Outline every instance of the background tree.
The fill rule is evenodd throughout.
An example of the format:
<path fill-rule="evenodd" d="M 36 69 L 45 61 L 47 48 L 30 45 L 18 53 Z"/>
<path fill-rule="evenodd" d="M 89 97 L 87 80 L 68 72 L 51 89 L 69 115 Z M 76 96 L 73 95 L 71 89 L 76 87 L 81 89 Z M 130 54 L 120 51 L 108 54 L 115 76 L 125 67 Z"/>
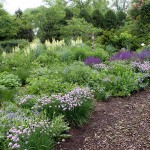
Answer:
<path fill-rule="evenodd" d="M 68 21 L 68 25 L 61 28 L 61 32 L 64 38 L 65 37 L 73 37 L 78 38 L 76 37 L 80 36 L 84 39 L 88 39 L 90 37 L 91 39 L 91 34 L 94 33 L 100 32 L 101 30 L 97 28 L 96 28 L 91 24 L 87 22 L 86 22 L 84 18 L 72 18 L 72 19 Z"/>
<path fill-rule="evenodd" d="M 95 27 L 99 28 L 103 28 L 104 26 L 104 18 L 103 14 L 98 10 L 100 9 L 95 9 L 93 13 L 92 14 L 92 22 Z"/>
<path fill-rule="evenodd" d="M 112 10 L 111 10 L 107 11 L 107 13 L 105 15 L 105 26 L 104 24 L 106 30 L 107 28 L 109 30 L 113 28 L 115 29 L 117 25 L 117 18 L 115 12 Z"/>
<path fill-rule="evenodd" d="M 125 19 L 126 21 L 126 13 L 124 11 L 120 10 L 121 11 L 118 11 L 116 15 L 117 19 L 117 26 L 123 26 L 124 24 Z"/>
<path fill-rule="evenodd" d="M 18 30 L 16 34 L 16 37 L 14 38 L 21 39 L 25 39 L 29 41 L 30 43 L 34 38 L 33 28 L 32 26 L 30 22 L 29 23 L 25 16 L 23 16 L 23 12 L 19 9 L 15 12 L 15 20 L 18 25 Z"/>
<path fill-rule="evenodd" d="M 14 17 L 10 15 L 4 10 L 2 5 L 0 5 L 0 38 L 1 42 L 3 40 L 7 40 L 13 38 L 16 34 L 18 30 L 16 22 L 14 21 Z"/>
<path fill-rule="evenodd" d="M 80 13 L 79 14 L 79 18 L 84 18 L 89 24 L 91 21 L 91 16 L 90 15 L 85 9 L 81 9 Z"/>

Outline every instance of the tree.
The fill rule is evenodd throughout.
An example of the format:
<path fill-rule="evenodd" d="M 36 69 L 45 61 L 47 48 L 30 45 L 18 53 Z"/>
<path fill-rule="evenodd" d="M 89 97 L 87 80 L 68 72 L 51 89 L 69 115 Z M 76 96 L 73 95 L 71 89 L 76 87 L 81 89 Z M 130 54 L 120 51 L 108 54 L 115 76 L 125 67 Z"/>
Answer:
<path fill-rule="evenodd" d="M 48 8 L 45 8 L 43 12 L 41 12 L 43 13 L 39 15 L 41 16 L 40 18 L 38 17 L 40 20 L 39 25 L 38 36 L 43 43 L 46 40 L 50 40 L 51 42 L 53 37 L 54 38 L 58 40 L 59 40 L 61 35 L 60 33 L 60 29 L 62 20 L 64 20 L 65 16 L 65 7 L 64 7 L 60 5 L 55 5 Z"/>
<path fill-rule="evenodd" d="M 72 18 L 72 19 L 68 21 L 68 25 L 61 28 L 61 32 L 63 35 L 64 36 L 76 37 L 81 36 L 84 38 L 85 38 L 89 36 L 91 36 L 92 33 L 96 33 L 102 30 L 99 30 L 101 29 L 96 28 L 91 24 L 87 22 L 86 22 L 84 18 Z"/>
<path fill-rule="evenodd" d="M 85 9 L 81 9 L 80 13 L 79 14 L 79 18 L 84 18 L 89 24 L 91 21 L 91 16 L 90 15 Z"/>
<path fill-rule="evenodd" d="M 0 40 L 4 40 L 13 38 L 16 34 L 16 33 L 18 30 L 16 22 L 14 21 L 14 17 L 10 15 L 4 10 L 2 5 L 0 5 Z"/>
<path fill-rule="evenodd" d="M 97 9 L 93 11 L 95 12 L 92 13 L 92 22 L 95 27 L 99 28 L 103 28 L 104 26 L 104 17 L 101 12 Z"/>
<path fill-rule="evenodd" d="M 16 37 L 14 38 L 21 39 L 25 39 L 29 41 L 29 42 L 33 42 L 32 41 L 34 38 L 33 28 L 32 26 L 25 16 L 23 16 L 23 12 L 19 9 L 15 12 L 15 18 L 16 16 L 15 20 L 18 25 L 18 30 L 16 34 Z"/>
<path fill-rule="evenodd" d="M 123 26 L 124 24 L 124 22 L 126 18 L 126 13 L 125 12 L 121 10 L 122 11 L 118 11 L 116 15 L 117 17 L 117 26 Z"/>
<path fill-rule="evenodd" d="M 117 20 L 115 12 L 111 10 L 107 11 L 107 13 L 105 15 L 105 26 L 104 24 L 106 30 L 107 28 L 109 30 L 113 28 L 115 29 L 117 25 Z"/>

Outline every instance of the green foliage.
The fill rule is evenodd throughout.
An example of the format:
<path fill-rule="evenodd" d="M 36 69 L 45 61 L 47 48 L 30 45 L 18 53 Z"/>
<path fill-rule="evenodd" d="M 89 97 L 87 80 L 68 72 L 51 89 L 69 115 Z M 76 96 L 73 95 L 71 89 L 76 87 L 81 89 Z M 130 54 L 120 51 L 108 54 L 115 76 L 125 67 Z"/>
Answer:
<path fill-rule="evenodd" d="M 95 33 L 99 31 L 100 30 L 94 27 L 93 26 L 93 25 L 85 21 L 85 19 L 81 18 L 73 18 L 70 20 L 68 20 L 68 22 L 67 26 L 61 28 L 61 32 L 63 36 L 69 36 L 69 37 L 71 36 L 78 37 L 80 36 L 84 38 L 84 39 L 88 37 L 90 33 L 91 35 L 94 32 Z"/>
<path fill-rule="evenodd" d="M 72 126 L 81 126 L 86 123 L 87 123 L 90 117 L 91 113 L 93 109 L 93 102 L 92 100 L 88 100 L 86 101 L 80 106 L 75 107 L 72 111 L 70 111 L 68 110 L 63 113 L 65 116 L 67 120 Z"/>
<path fill-rule="evenodd" d="M 4 51 L 8 53 L 12 52 L 12 49 L 17 46 L 21 48 L 21 49 L 26 47 L 29 43 L 28 41 L 21 39 L 23 40 L 10 39 L 12 40 L 0 41 L 0 45 L 2 49 L 2 51 Z"/>
<path fill-rule="evenodd" d="M 63 82 L 63 80 L 61 76 L 58 71 L 59 70 L 54 70 L 54 68 L 49 69 L 45 68 L 40 68 L 31 72 L 31 74 L 27 79 L 28 86 L 27 87 L 27 91 L 33 94 L 39 94 L 37 95 L 46 94 L 50 95 L 54 93 L 58 93 L 62 92 L 63 93 L 69 90 L 70 89 L 72 89 L 73 85 L 66 82 Z"/>
<path fill-rule="evenodd" d="M 45 40 L 50 40 L 51 42 L 53 37 L 54 38 L 58 40 L 60 39 L 60 31 L 59 31 L 61 26 L 59 25 L 58 24 L 64 19 L 65 15 L 64 6 L 60 5 L 54 5 L 48 8 L 43 8 L 43 11 L 41 15 L 40 13 L 40 19 L 38 15 L 38 17 L 40 20 L 40 24 L 38 32 L 38 36 L 42 42 L 45 42 Z"/>
<path fill-rule="evenodd" d="M 81 9 L 80 13 L 79 14 L 79 18 L 84 18 L 86 22 L 87 21 L 89 24 L 91 21 L 91 17 L 89 13 L 84 9 Z"/>
<path fill-rule="evenodd" d="M 109 68 L 108 73 L 114 75 L 115 77 L 112 81 L 112 85 L 113 87 L 111 91 L 112 95 L 117 96 L 126 96 L 130 95 L 131 92 L 138 90 L 138 86 L 140 78 L 140 76 L 141 74 L 136 73 L 133 71 L 131 66 L 127 65 L 122 62 L 119 63 L 117 60 L 116 62 L 112 62 L 110 65 L 110 70 Z"/>
<path fill-rule="evenodd" d="M 91 56 L 100 58 L 100 60 L 104 61 L 108 60 L 109 56 L 109 54 L 107 53 L 108 52 L 101 48 L 96 48 L 93 53 L 93 51 L 87 51 L 86 53 L 86 57 L 90 57 Z"/>
<path fill-rule="evenodd" d="M 0 102 L 4 101 L 5 100 L 13 100 L 14 97 L 16 93 L 17 92 L 16 87 L 19 87 L 20 85 L 20 81 L 18 77 L 19 76 L 16 76 L 7 72 L 3 72 L 1 73 L 0 74 Z"/>
<path fill-rule="evenodd" d="M 124 24 L 124 22 L 126 18 L 126 13 L 122 11 L 118 11 L 116 15 L 117 17 L 117 26 L 123 26 Z"/>
<path fill-rule="evenodd" d="M 59 58 L 61 62 L 64 62 L 69 63 L 74 61 L 74 56 L 75 58 L 74 54 L 75 53 L 70 50 L 67 49 L 69 48 L 65 49 L 59 52 L 58 55 Z"/>
<path fill-rule="evenodd" d="M 107 13 L 105 15 L 105 29 L 109 30 L 113 28 L 114 30 L 116 28 L 117 24 L 117 18 L 115 12 L 111 10 L 107 11 Z"/>
<path fill-rule="evenodd" d="M 13 52 L 15 53 L 6 56 L 4 60 L 4 64 L 3 69 L 4 70 L 11 72 L 16 75 L 21 79 L 22 85 L 26 84 L 26 80 L 29 75 L 31 70 L 33 66 L 31 63 L 32 56 L 31 58 L 29 54 L 29 56 L 25 56 L 24 52 Z"/>
<path fill-rule="evenodd" d="M 3 85 L 4 88 L 11 89 L 17 87 L 21 86 L 20 85 L 20 81 L 18 77 L 19 76 L 16 76 L 7 72 L 3 72 L 1 73 L 0 74 L 0 86 L 2 87 Z"/>
<path fill-rule="evenodd" d="M 48 150 L 54 150 L 54 147 L 55 143 L 59 138 L 59 140 L 64 136 L 62 133 L 67 130 L 69 129 L 68 124 L 63 120 L 63 116 L 60 116 L 53 118 L 49 125 L 40 127 L 41 128 L 35 128 L 35 132 L 31 132 L 28 140 L 28 144 L 26 144 L 26 140 L 22 138 L 20 142 L 18 143 L 21 145 L 21 149 L 28 148 L 26 149 L 41 150 L 41 149 Z"/>
<path fill-rule="evenodd" d="M 140 10 L 140 20 L 143 24 L 146 23 L 144 24 L 149 24 L 150 22 L 150 11 L 149 13 L 150 7 L 150 3 L 149 3 L 142 5 L 142 6 Z"/>
<path fill-rule="evenodd" d="M 15 36 L 18 29 L 17 30 L 17 25 L 15 21 L 14 22 L 14 18 L 5 11 L 1 5 L 0 7 L 0 23 L 1 21 L 0 28 L 0 41 L 3 40 L 9 39 Z"/>
<path fill-rule="evenodd" d="M 61 73 L 62 73 L 63 80 L 70 83 L 81 85 L 86 85 L 86 83 L 91 74 L 91 70 L 90 67 L 86 66 L 84 66 L 84 63 L 80 62 L 74 62 L 74 63 L 64 68 Z"/>
<path fill-rule="evenodd" d="M 109 56 L 110 56 L 114 53 L 116 52 L 116 48 L 115 47 L 111 45 L 107 45 L 105 48 L 105 51 L 108 52 Z"/>
<path fill-rule="evenodd" d="M 27 17 L 26 19 L 24 15 L 23 17 L 23 13 L 19 8 L 15 13 L 15 18 L 16 16 L 15 21 L 17 22 L 18 26 L 18 32 L 16 34 L 16 38 L 19 39 L 25 39 L 29 41 L 30 42 L 32 42 L 34 37 L 33 29 L 31 24 L 27 21 Z"/>
<path fill-rule="evenodd" d="M 104 28 L 104 18 L 103 14 L 98 10 L 100 9 L 98 9 L 94 10 L 94 12 L 92 14 L 92 22 L 95 27 L 100 28 Z"/>
<path fill-rule="evenodd" d="M 86 51 L 85 47 L 74 47 L 70 50 L 72 50 L 74 54 L 74 60 L 80 61 L 84 61 L 84 60 L 86 57 L 86 53 L 87 49 Z"/>
<path fill-rule="evenodd" d="M 19 148 L 23 150 L 25 148 L 31 149 L 34 150 L 42 150 L 40 149 L 47 150 L 54 150 L 54 142 L 52 138 L 50 137 L 49 133 L 46 132 L 48 131 L 46 131 L 41 134 L 41 132 L 42 128 L 37 128 L 39 129 L 35 129 L 35 132 L 31 132 L 30 135 L 29 139 L 28 140 L 28 144 L 26 144 L 26 141 L 22 139 L 19 143 L 20 144 L 22 148 Z"/>

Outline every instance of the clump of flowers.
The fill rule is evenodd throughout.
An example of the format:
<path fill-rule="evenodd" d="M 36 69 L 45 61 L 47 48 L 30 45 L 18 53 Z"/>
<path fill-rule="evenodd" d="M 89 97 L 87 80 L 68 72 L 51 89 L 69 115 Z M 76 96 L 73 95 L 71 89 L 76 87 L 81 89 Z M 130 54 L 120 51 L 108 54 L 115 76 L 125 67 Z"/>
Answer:
<path fill-rule="evenodd" d="M 65 41 L 63 40 L 58 41 L 58 40 L 53 39 L 52 42 L 51 42 L 47 40 L 45 42 L 46 49 L 51 50 L 52 49 L 53 50 L 57 47 L 61 47 L 65 46 Z"/>
<path fill-rule="evenodd" d="M 11 149 L 19 149 L 21 148 L 21 144 L 23 141 L 26 145 L 28 144 L 28 140 L 31 134 L 32 133 L 36 132 L 36 130 L 40 128 L 40 130 L 41 128 L 40 133 L 46 132 L 46 129 L 49 127 L 50 123 L 50 122 L 46 120 L 41 120 L 43 121 L 33 123 L 29 123 L 27 127 L 24 126 L 24 125 L 17 127 L 19 128 L 13 127 L 9 130 L 9 134 L 7 135 L 7 139 L 10 141 L 8 145 Z"/>
<path fill-rule="evenodd" d="M 141 60 L 149 60 L 150 58 L 150 50 L 146 50 L 148 49 L 144 50 L 140 53 L 139 52 L 138 58 Z"/>
<path fill-rule="evenodd" d="M 93 68 L 98 70 L 105 69 L 109 69 L 109 66 L 106 65 L 102 63 L 98 64 L 95 64 L 92 66 Z"/>
<path fill-rule="evenodd" d="M 126 52 L 119 52 L 111 57 L 110 60 L 110 61 L 119 60 L 123 60 L 121 61 L 127 60 L 131 60 L 133 57 L 134 59 L 136 54 L 132 52 L 128 51 L 124 51 Z"/>
<path fill-rule="evenodd" d="M 58 107 L 60 107 L 64 110 L 72 110 L 77 106 L 81 106 L 83 102 L 92 98 L 93 97 L 92 94 L 88 88 L 82 88 L 78 87 L 76 88 L 72 91 L 68 93 L 63 96 L 59 95 L 61 94 L 57 95 L 52 95 L 52 99 L 53 98 L 59 101 L 60 101 L 60 106 Z"/>
<path fill-rule="evenodd" d="M 20 106 L 30 108 L 35 104 L 36 100 L 36 96 L 34 95 L 25 95 L 24 97 L 20 98 L 19 104 Z"/>
<path fill-rule="evenodd" d="M 150 71 L 150 62 L 148 61 L 144 61 L 143 63 L 139 62 L 132 62 L 132 66 L 135 68 L 136 68 L 141 71 L 144 72 Z"/>
<path fill-rule="evenodd" d="M 101 63 L 101 60 L 99 58 L 95 57 L 87 57 L 84 61 L 85 66 L 86 65 L 90 65 L 99 64 Z"/>
<path fill-rule="evenodd" d="M 70 92 L 64 95 L 60 94 L 50 96 L 52 97 L 45 96 L 41 97 L 38 101 L 39 108 L 49 105 L 50 105 L 50 108 L 52 104 L 54 104 L 53 106 L 61 109 L 65 111 L 66 110 L 70 110 L 70 111 L 74 109 L 77 106 L 81 106 L 83 102 L 87 100 L 92 98 L 93 96 L 89 89 L 87 88 L 82 88 L 78 87 L 76 88 Z"/>
<path fill-rule="evenodd" d="M 75 40 L 72 39 L 71 41 L 71 45 L 74 46 L 82 45 L 83 43 L 82 42 L 82 38 L 79 37 Z"/>

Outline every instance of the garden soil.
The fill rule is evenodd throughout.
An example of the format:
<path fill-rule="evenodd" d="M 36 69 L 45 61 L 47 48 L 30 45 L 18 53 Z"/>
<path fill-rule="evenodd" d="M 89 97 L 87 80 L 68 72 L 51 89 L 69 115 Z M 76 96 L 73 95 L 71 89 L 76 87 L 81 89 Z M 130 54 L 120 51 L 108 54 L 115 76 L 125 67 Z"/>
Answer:
<path fill-rule="evenodd" d="M 69 139 L 63 140 L 63 142 L 58 143 L 55 150 L 150 150 L 150 89 L 145 90 L 147 91 L 142 91 L 125 98 L 111 98 L 104 102 L 96 102 L 95 109 L 89 121 L 85 126 L 78 128 L 73 128 L 68 132 L 73 136 Z"/>

